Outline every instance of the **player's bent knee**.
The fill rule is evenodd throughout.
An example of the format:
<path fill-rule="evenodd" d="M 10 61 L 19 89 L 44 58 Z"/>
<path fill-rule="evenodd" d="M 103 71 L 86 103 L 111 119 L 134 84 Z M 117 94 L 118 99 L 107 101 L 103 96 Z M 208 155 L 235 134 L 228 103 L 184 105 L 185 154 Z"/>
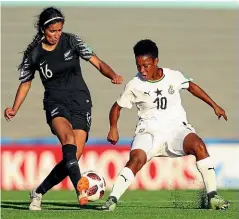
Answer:
<path fill-rule="evenodd" d="M 193 155 L 197 156 L 200 155 L 207 154 L 206 146 L 205 145 L 202 141 L 198 140 L 199 141 L 195 141 L 195 142 L 192 146 L 192 151 Z"/>
<path fill-rule="evenodd" d="M 65 134 L 64 137 L 63 136 L 61 143 L 62 141 L 62 145 L 70 144 L 75 145 L 76 144 L 74 135 L 70 133 L 69 134 Z"/>

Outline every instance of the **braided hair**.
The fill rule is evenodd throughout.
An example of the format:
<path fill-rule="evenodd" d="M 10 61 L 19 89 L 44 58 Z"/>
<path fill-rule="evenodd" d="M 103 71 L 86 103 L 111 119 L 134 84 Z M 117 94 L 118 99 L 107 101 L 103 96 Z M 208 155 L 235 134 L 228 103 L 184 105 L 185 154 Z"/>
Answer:
<path fill-rule="evenodd" d="M 22 69 L 22 68 L 24 65 L 24 61 L 28 56 L 35 46 L 36 46 L 41 42 L 44 37 L 44 30 L 49 26 L 58 22 L 62 22 L 64 25 L 65 18 L 61 11 L 58 9 L 53 7 L 49 7 L 45 9 L 38 15 L 38 20 L 35 25 L 34 27 L 37 29 L 37 33 L 34 37 L 31 43 L 29 44 L 24 52 L 23 57 L 23 59 L 21 63 L 18 67 L 18 70 Z"/>

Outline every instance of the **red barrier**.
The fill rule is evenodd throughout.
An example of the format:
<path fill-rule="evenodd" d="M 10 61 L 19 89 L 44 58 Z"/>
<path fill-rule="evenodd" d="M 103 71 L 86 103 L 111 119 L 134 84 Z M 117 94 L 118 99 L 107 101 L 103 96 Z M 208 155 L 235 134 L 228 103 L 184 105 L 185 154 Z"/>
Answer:
<path fill-rule="evenodd" d="M 30 189 L 38 185 L 58 162 L 61 160 L 61 148 L 54 145 L 32 145 L 26 146 L 12 145 L 2 146 L 1 161 L 1 189 L 8 190 L 16 189 L 17 190 L 23 190 Z M 201 177 L 195 166 L 195 161 L 193 157 L 189 156 L 181 158 L 154 158 L 140 171 L 130 189 L 184 189 L 197 189 L 202 187 Z M 125 145 L 125 146 L 116 147 L 108 145 L 90 146 L 89 144 L 85 149 L 80 162 L 81 171 L 94 170 L 103 175 L 106 181 L 108 190 L 111 188 L 117 175 L 127 162 L 129 154 L 129 146 Z M 53 189 L 73 189 L 70 181 L 68 178 Z"/>

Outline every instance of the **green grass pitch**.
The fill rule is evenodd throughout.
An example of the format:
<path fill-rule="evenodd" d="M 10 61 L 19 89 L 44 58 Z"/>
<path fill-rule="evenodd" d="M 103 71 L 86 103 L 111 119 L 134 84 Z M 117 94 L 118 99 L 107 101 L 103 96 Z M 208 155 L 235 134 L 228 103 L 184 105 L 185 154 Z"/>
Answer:
<path fill-rule="evenodd" d="M 42 211 L 34 212 L 28 210 L 29 201 L 28 196 L 28 191 L 1 191 L 1 218 L 4 219 L 71 219 L 99 219 L 153 219 L 157 218 L 164 219 L 172 218 L 193 219 L 201 218 L 210 219 L 232 219 L 239 218 L 239 211 L 238 190 L 220 190 L 219 194 L 231 201 L 231 205 L 229 209 L 224 211 L 215 211 L 201 208 L 199 191 L 185 190 L 186 191 L 177 190 L 153 191 L 138 190 L 134 191 L 127 191 L 122 197 L 115 211 L 113 212 L 103 212 L 96 210 L 96 207 L 102 205 L 108 196 L 107 192 L 102 199 L 96 202 L 92 202 L 84 208 L 80 208 L 77 203 L 74 191 L 51 191 L 44 196 L 42 207 Z"/>

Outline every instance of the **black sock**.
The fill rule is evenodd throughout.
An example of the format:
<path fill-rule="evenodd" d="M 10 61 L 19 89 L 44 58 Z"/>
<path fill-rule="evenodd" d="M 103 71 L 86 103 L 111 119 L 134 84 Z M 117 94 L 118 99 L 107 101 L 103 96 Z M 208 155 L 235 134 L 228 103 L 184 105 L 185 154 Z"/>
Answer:
<path fill-rule="evenodd" d="M 77 159 L 76 158 L 77 147 L 75 145 L 67 144 L 62 147 L 63 157 L 63 159 L 67 173 L 69 176 L 72 183 L 75 188 L 76 192 L 78 193 L 77 188 L 77 184 L 81 177 L 80 169 L 78 163 Z"/>
<path fill-rule="evenodd" d="M 55 166 L 49 174 L 44 180 L 38 187 L 36 190 L 36 193 L 39 193 L 43 195 L 48 191 L 54 186 L 58 184 L 64 179 L 68 176 L 67 171 L 65 168 L 65 164 L 63 160 L 62 160 Z"/>
<path fill-rule="evenodd" d="M 217 192 L 216 191 L 212 191 L 212 192 L 207 193 L 208 199 L 210 202 L 210 199 L 215 197 L 216 194 L 217 196 Z"/>

